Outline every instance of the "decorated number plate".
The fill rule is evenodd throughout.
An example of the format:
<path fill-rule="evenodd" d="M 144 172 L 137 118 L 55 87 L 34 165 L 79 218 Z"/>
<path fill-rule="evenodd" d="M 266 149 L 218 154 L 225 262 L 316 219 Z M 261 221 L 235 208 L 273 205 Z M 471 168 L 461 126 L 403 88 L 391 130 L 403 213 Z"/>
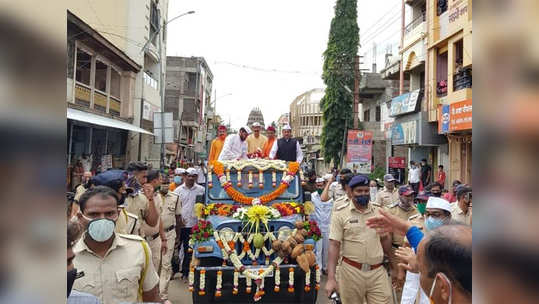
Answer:
<path fill-rule="evenodd" d="M 254 275 L 258 275 L 259 274 L 259 270 L 264 270 L 268 267 L 266 266 L 261 266 L 257 267 L 251 267 L 246 269 L 246 271 L 247 271 Z M 273 277 L 274 273 L 273 269 L 272 271 L 268 272 L 269 273 L 265 276 L 268 277 Z M 240 279 L 241 278 L 245 278 L 245 275 L 241 274 L 239 274 Z"/>

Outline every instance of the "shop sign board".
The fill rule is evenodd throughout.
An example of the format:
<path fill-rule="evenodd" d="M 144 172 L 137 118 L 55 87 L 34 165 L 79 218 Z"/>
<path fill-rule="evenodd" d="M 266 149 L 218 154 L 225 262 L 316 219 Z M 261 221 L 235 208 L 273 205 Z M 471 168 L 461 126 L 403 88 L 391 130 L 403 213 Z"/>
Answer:
<path fill-rule="evenodd" d="M 459 102 L 453 103 L 449 105 L 442 105 L 439 109 L 439 116 L 438 118 L 439 126 L 438 130 L 440 134 L 449 133 L 457 131 L 469 130 L 472 129 L 472 100 L 470 99 Z"/>
<path fill-rule="evenodd" d="M 415 112 L 417 108 L 417 103 L 419 99 L 420 91 L 419 89 L 396 97 L 392 99 L 391 104 L 391 111 L 390 116 L 395 116 L 408 113 Z"/>
<path fill-rule="evenodd" d="M 394 145 L 414 144 L 417 143 L 417 120 L 414 120 L 406 122 L 398 123 L 394 123 L 392 127 L 391 138 L 393 146 Z"/>
<path fill-rule="evenodd" d="M 373 133 L 372 131 L 348 130 L 347 143 L 347 150 L 346 161 L 348 165 L 356 169 L 358 173 L 370 174 L 371 170 L 372 147 Z"/>
<path fill-rule="evenodd" d="M 389 168 L 406 168 L 406 162 L 404 157 L 388 157 L 388 160 Z"/>

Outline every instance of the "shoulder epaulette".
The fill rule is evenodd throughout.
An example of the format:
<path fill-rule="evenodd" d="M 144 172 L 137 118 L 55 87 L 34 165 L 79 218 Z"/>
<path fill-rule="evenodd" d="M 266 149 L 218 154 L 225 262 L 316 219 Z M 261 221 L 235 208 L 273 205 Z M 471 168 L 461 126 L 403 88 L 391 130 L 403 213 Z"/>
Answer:
<path fill-rule="evenodd" d="M 380 208 L 384 207 L 380 204 L 376 202 L 371 202 L 371 205 L 375 206 L 379 208 Z"/>
<path fill-rule="evenodd" d="M 118 236 L 131 240 L 138 241 L 145 241 L 142 237 L 137 235 L 131 234 L 118 234 Z"/>
<path fill-rule="evenodd" d="M 399 205 L 399 202 L 394 202 L 394 203 L 388 206 L 388 208 L 393 208 Z"/>
<path fill-rule="evenodd" d="M 336 210 L 339 211 L 343 209 L 349 205 L 351 203 L 348 201 L 344 203 L 337 206 L 336 205 Z"/>
<path fill-rule="evenodd" d="M 420 216 L 420 214 L 415 214 L 411 216 L 407 219 L 409 220 L 412 220 Z"/>
<path fill-rule="evenodd" d="M 127 216 L 133 218 L 138 219 L 137 215 L 129 212 L 126 212 Z"/>

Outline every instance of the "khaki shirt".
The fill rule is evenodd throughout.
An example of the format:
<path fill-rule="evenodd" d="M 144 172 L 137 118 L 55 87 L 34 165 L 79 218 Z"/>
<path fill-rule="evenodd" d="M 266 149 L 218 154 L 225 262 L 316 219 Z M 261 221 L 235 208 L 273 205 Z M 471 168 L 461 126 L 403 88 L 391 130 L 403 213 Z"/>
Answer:
<path fill-rule="evenodd" d="M 122 208 L 119 215 L 117 222 L 116 220 L 115 232 L 121 234 L 134 234 L 138 235 L 140 227 L 140 222 L 137 216 L 133 214 L 128 212 L 123 208 Z"/>
<path fill-rule="evenodd" d="M 145 217 L 148 212 L 149 208 L 149 202 L 145 195 L 141 192 L 134 195 L 129 195 L 125 200 L 126 208 L 125 208 L 127 212 L 137 215 L 141 224 L 145 221 Z M 136 234 L 143 236 L 140 232 Z"/>
<path fill-rule="evenodd" d="M 380 206 L 385 207 L 389 206 L 390 205 L 395 202 L 399 202 L 399 196 L 398 191 L 395 187 L 392 192 L 385 188 L 384 189 L 380 191 L 377 193 L 375 203 Z"/>
<path fill-rule="evenodd" d="M 375 230 L 367 227 L 365 223 L 368 218 L 379 215 L 378 208 L 370 204 L 365 211 L 362 212 L 357 209 L 350 199 L 347 199 L 347 203 L 339 205 L 333 213 L 331 219 L 331 223 L 329 239 L 341 242 L 342 256 L 359 263 L 364 263 L 372 265 L 378 264 L 383 261 L 384 254 L 382 246 L 380 241 L 380 237 Z"/>
<path fill-rule="evenodd" d="M 424 217 L 418 212 L 407 219 L 409 220 L 412 225 L 417 227 L 421 230 L 424 230 Z M 409 243 L 406 237 L 406 235 L 403 240 L 403 244 L 408 244 L 409 246 Z"/>
<path fill-rule="evenodd" d="M 246 139 L 248 147 L 248 154 L 256 152 L 257 149 L 263 150 L 265 144 L 267 140 L 267 137 L 261 134 L 260 134 L 258 138 L 255 137 L 254 134 L 250 134 Z"/>
<path fill-rule="evenodd" d="M 147 224 L 144 220 L 142 221 L 141 222 L 141 236 L 152 236 L 159 232 L 159 227 L 161 218 L 159 216 L 158 220 L 155 226 L 151 226 Z M 163 206 L 163 202 L 159 193 L 155 192 L 154 195 L 154 203 L 156 207 L 158 214 L 160 215 L 162 211 Z"/>
<path fill-rule="evenodd" d="M 137 302 L 139 285 L 139 280 L 141 279 L 144 268 L 146 267 L 146 274 L 142 286 L 144 292 L 150 291 L 158 284 L 159 278 L 152 262 L 151 251 L 148 249 L 149 263 L 145 263 L 146 259 L 146 255 L 142 245 L 143 239 L 134 235 L 127 235 L 115 234 L 112 246 L 106 254 L 104 258 L 99 257 L 88 247 L 84 241 L 84 234 L 81 238 L 75 245 L 73 249 L 75 254 L 74 265 L 78 271 L 84 271 L 85 275 L 74 282 L 73 289 L 92 294 L 98 298 L 102 304 L 113 304 L 125 302 L 129 303 Z"/>
<path fill-rule="evenodd" d="M 164 196 L 163 205 L 161 216 L 161 219 L 163 224 L 163 228 L 166 229 L 172 226 L 176 225 L 176 215 L 181 215 L 181 208 L 179 208 L 179 195 L 173 192 L 169 192 Z"/>
<path fill-rule="evenodd" d="M 387 208 L 387 211 L 391 214 L 396 216 L 400 218 L 400 219 L 407 220 L 414 215 L 418 213 L 416 209 L 411 206 L 407 211 L 400 207 L 398 202 L 394 203 Z M 398 246 L 402 246 L 404 241 L 404 235 L 395 233 L 391 233 L 392 243 L 393 244 Z"/>
<path fill-rule="evenodd" d="M 463 213 L 465 212 L 459 207 L 458 202 L 458 201 L 452 204 L 451 219 L 462 223 L 467 225 L 471 225 L 472 219 L 472 214 L 470 211 L 470 207 L 468 210 L 468 214 Z"/>
<path fill-rule="evenodd" d="M 330 186 L 328 190 L 328 194 L 331 200 L 332 198 L 335 203 L 339 198 L 343 197 L 347 198 L 347 194 L 345 190 L 342 186 L 342 185 L 336 182 L 333 182 Z"/>

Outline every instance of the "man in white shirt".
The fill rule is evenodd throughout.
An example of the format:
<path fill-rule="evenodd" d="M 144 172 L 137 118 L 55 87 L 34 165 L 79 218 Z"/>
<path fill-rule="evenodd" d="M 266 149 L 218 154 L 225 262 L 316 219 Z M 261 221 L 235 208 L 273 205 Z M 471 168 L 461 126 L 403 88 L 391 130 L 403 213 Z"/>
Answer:
<path fill-rule="evenodd" d="M 197 165 L 195 168 L 197 172 L 197 184 L 201 185 L 201 186 L 205 187 L 206 181 L 206 173 L 205 169 L 204 162 L 201 160 L 198 167 Z"/>
<path fill-rule="evenodd" d="M 197 218 L 193 211 L 197 196 L 204 195 L 205 188 L 195 183 L 198 174 L 194 168 L 189 168 L 186 170 L 187 174 L 184 183 L 173 191 L 178 194 L 181 207 L 181 219 L 180 223 L 181 227 L 179 241 L 184 251 L 184 257 L 181 268 L 182 278 L 187 277 L 191 256 L 188 252 L 188 244 L 191 233 L 191 229 L 197 222 Z"/>
<path fill-rule="evenodd" d="M 278 159 L 288 161 L 293 161 L 297 162 L 301 164 L 303 158 L 303 154 L 299 142 L 296 138 L 291 138 L 291 127 L 288 125 L 284 125 L 282 133 L 283 137 L 279 139 L 274 143 L 269 155 L 269 159 Z"/>
<path fill-rule="evenodd" d="M 419 187 L 421 170 L 417 163 L 413 161 L 410 161 L 410 166 L 409 171 L 408 182 L 412 188 L 415 192 L 415 193 L 419 193 Z"/>
<path fill-rule="evenodd" d="M 225 140 L 223 148 L 220 154 L 218 159 L 219 161 L 228 160 L 234 160 L 247 159 L 248 147 L 246 139 L 252 132 L 248 126 L 243 126 L 245 127 L 241 127 L 238 134 L 234 134 L 228 135 Z"/>
<path fill-rule="evenodd" d="M 322 237 L 316 244 L 316 263 L 321 267 L 324 274 L 327 273 L 327 264 L 329 244 L 329 228 L 333 204 L 333 200 L 322 201 L 320 196 L 325 187 L 326 180 L 322 178 L 316 178 L 316 191 L 311 194 L 311 200 L 315 207 L 315 212 L 309 217 L 317 223 L 321 231 Z"/>

